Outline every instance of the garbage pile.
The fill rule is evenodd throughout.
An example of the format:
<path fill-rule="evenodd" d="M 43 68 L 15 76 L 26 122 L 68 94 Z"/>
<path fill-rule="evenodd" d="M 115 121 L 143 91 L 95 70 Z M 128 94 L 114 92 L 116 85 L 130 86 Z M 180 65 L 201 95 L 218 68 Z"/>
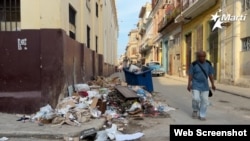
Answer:
<path fill-rule="evenodd" d="M 152 94 L 143 89 L 143 87 L 137 86 L 130 86 L 120 80 L 118 77 L 112 78 L 97 77 L 94 81 L 89 82 L 85 84 L 75 84 L 75 92 L 70 96 L 65 98 L 60 102 L 58 104 L 54 110 L 49 104 L 41 108 L 34 116 L 26 117 L 21 117 L 18 121 L 32 120 L 38 122 L 41 126 L 44 124 L 52 124 L 53 127 L 57 126 L 61 126 L 64 124 L 75 126 L 81 126 L 82 123 L 85 123 L 93 119 L 103 118 L 107 119 L 105 123 L 102 130 L 97 132 L 96 137 L 96 141 L 107 141 L 104 139 L 119 140 L 132 140 L 140 138 L 144 135 L 140 132 L 133 134 L 126 134 L 125 130 L 128 126 L 130 118 L 137 120 L 143 119 L 145 117 L 166 117 L 168 116 L 167 112 L 175 109 L 164 105 L 160 102 L 154 100 Z M 126 89 L 133 91 L 137 98 L 131 99 L 125 99 L 123 96 L 116 88 L 117 85 L 124 87 Z"/>

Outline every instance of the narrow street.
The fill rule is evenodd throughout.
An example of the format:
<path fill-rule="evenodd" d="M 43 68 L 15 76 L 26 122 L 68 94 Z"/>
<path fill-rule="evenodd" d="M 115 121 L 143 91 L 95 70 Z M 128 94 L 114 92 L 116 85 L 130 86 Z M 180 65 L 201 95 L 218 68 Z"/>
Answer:
<path fill-rule="evenodd" d="M 140 141 L 169 141 L 169 125 L 174 124 L 232 124 L 250 124 L 250 106 L 249 99 L 218 91 L 215 92 L 213 97 L 210 99 L 211 105 L 208 110 L 207 121 L 201 121 L 197 119 L 192 119 L 191 115 L 192 111 L 191 104 L 191 94 L 186 89 L 186 83 L 182 81 L 175 80 L 170 78 L 162 77 L 153 77 L 154 89 L 156 93 L 153 100 L 161 102 L 165 105 L 175 108 L 176 110 L 169 112 L 170 117 L 159 117 L 154 118 L 146 117 L 141 120 L 131 120 L 128 129 L 128 133 L 143 132 L 144 136 Z M 35 138 L 10 138 L 10 141 L 33 141 Z M 124 76 L 120 73 L 117 73 L 110 77 L 120 76 L 124 81 Z M 45 139 L 39 139 L 42 141 L 48 141 Z"/>
<path fill-rule="evenodd" d="M 210 99 L 211 105 L 208 110 L 207 121 L 201 121 L 197 119 L 192 119 L 191 115 L 192 111 L 191 104 L 191 94 L 186 89 L 186 83 L 179 81 L 167 78 L 161 77 L 155 77 L 153 81 L 154 81 L 154 90 L 159 93 L 157 94 L 156 99 L 160 100 L 166 104 L 172 107 L 176 108 L 176 110 L 170 112 L 171 118 L 163 119 L 158 120 L 161 123 L 154 126 L 143 131 L 145 133 L 145 137 L 143 141 L 157 140 L 158 141 L 166 141 L 166 138 L 169 139 L 169 125 L 172 124 L 250 124 L 250 106 L 249 99 L 236 96 L 226 93 L 218 91 L 215 92 L 213 97 Z"/>

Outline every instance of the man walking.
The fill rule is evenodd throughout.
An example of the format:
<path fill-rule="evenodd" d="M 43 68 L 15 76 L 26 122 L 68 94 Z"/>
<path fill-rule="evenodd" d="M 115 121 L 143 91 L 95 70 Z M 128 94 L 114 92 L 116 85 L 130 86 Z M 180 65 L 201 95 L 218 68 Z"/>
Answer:
<path fill-rule="evenodd" d="M 187 87 L 188 91 L 192 91 L 192 104 L 193 112 L 192 117 L 194 118 L 198 118 L 201 120 L 206 120 L 206 116 L 207 108 L 209 104 L 208 98 L 209 96 L 209 89 L 210 91 L 208 79 L 207 77 L 209 77 L 212 87 L 213 90 L 217 89 L 216 88 L 214 84 L 213 73 L 214 75 L 214 70 L 211 64 L 212 63 L 207 60 L 206 59 L 206 53 L 203 51 L 197 52 L 197 60 L 193 62 L 190 66 L 189 72 L 188 85 Z"/>

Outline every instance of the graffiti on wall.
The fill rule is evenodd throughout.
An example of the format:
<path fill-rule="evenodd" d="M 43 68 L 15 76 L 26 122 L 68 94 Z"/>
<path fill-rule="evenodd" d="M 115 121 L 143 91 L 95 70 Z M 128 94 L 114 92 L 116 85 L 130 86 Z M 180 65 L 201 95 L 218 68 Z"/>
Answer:
<path fill-rule="evenodd" d="M 27 46 L 27 38 L 23 38 L 23 39 L 18 38 L 17 40 L 18 50 L 21 50 L 19 51 L 23 50 L 27 50 L 28 49 Z"/>

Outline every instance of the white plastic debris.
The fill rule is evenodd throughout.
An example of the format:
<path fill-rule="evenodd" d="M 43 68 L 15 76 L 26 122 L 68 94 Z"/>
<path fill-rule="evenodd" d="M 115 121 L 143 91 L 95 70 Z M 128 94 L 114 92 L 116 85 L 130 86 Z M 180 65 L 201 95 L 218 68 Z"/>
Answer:
<path fill-rule="evenodd" d="M 39 109 L 41 110 L 32 118 L 33 120 L 36 119 L 43 118 L 47 119 L 51 119 L 55 117 L 55 115 L 52 108 L 48 103 L 47 105 Z"/>
<path fill-rule="evenodd" d="M 112 127 L 108 129 L 105 130 L 107 134 L 108 137 L 112 140 L 114 140 L 117 133 L 117 125 L 116 124 L 112 124 Z"/>
<path fill-rule="evenodd" d="M 141 109 L 142 108 L 140 103 L 136 102 L 134 102 L 130 108 L 131 109 L 127 110 L 127 111 L 131 112 L 137 109 Z"/>
<path fill-rule="evenodd" d="M 89 85 L 85 84 L 75 84 L 75 89 L 77 92 L 84 91 L 89 91 L 90 89 Z"/>
<path fill-rule="evenodd" d="M 1 139 L 0 137 L 0 141 L 7 141 L 9 139 L 6 137 L 2 137 Z"/>
<path fill-rule="evenodd" d="M 108 141 L 108 137 L 106 131 L 104 130 L 102 131 L 97 132 L 96 139 L 95 141 Z"/>
<path fill-rule="evenodd" d="M 140 132 L 132 134 L 117 134 L 115 135 L 116 141 L 122 141 L 135 140 L 140 138 L 143 137 L 144 134 Z"/>
<path fill-rule="evenodd" d="M 67 114 L 69 110 L 71 107 L 72 106 L 68 105 L 64 108 L 58 109 L 57 113 L 61 115 L 63 115 Z"/>
<path fill-rule="evenodd" d="M 78 103 L 80 104 L 76 104 L 76 108 L 83 109 L 88 108 L 88 104 L 86 103 Z"/>
<path fill-rule="evenodd" d="M 167 112 L 175 110 L 176 109 L 168 106 L 165 106 L 164 108 L 164 112 Z"/>
<path fill-rule="evenodd" d="M 111 116 L 113 118 L 118 118 L 120 116 L 115 112 L 117 111 L 111 110 L 106 110 L 105 113 L 106 116 Z"/>
<path fill-rule="evenodd" d="M 89 99 L 90 98 L 96 97 L 99 98 L 102 96 L 100 95 L 99 94 L 97 91 L 87 91 Z"/>
<path fill-rule="evenodd" d="M 101 111 L 100 111 L 95 108 L 90 110 L 91 115 L 95 118 L 99 118 L 101 115 Z"/>

